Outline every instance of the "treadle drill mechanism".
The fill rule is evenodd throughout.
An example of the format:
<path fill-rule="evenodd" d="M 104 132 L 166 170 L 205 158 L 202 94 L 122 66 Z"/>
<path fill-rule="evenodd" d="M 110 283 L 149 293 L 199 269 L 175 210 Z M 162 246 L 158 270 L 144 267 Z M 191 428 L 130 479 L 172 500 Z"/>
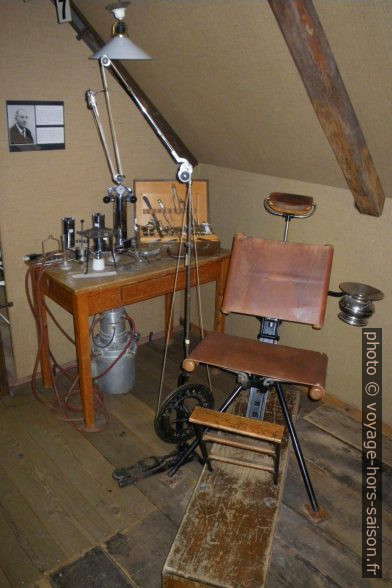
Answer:
<path fill-rule="evenodd" d="M 207 387 L 200 384 L 190 385 L 186 384 L 174 390 L 165 400 L 161 406 L 159 414 L 154 423 L 156 433 L 163 440 L 167 442 L 177 444 L 177 448 L 173 452 L 160 457 L 152 456 L 141 460 L 131 467 L 118 468 L 113 471 L 113 477 L 118 483 L 121 488 L 137 481 L 176 467 L 179 461 L 182 465 L 196 458 L 201 461 L 197 453 L 190 451 L 187 441 L 194 437 L 194 428 L 189 422 L 189 418 L 195 405 L 207 408 L 214 408 L 213 395 Z"/>

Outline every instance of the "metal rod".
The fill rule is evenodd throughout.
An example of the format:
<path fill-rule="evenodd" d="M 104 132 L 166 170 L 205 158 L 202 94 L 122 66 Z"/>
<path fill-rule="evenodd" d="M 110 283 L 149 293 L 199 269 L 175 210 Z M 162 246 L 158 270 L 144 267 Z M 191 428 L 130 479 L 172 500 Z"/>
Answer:
<path fill-rule="evenodd" d="M 95 97 L 95 93 L 91 90 L 86 91 L 86 97 L 88 105 L 93 114 L 94 119 L 100 138 L 102 146 L 103 146 L 107 162 L 113 179 L 116 177 L 116 173 L 111 156 L 107 142 L 105 133 L 103 127 L 101 123 L 98 109 Z"/>
<path fill-rule="evenodd" d="M 219 409 L 219 412 L 225 412 L 232 403 L 236 398 L 243 388 L 241 384 L 237 384 L 237 385 L 233 390 L 229 396 Z"/>
<path fill-rule="evenodd" d="M 287 404 L 281 384 L 278 382 L 274 383 L 276 389 L 281 408 L 285 419 L 299 467 L 305 486 L 311 505 L 312 510 L 315 512 L 319 512 L 319 507 L 307 468 L 296 432 Z"/>
<path fill-rule="evenodd" d="M 101 57 L 101 64 L 105 67 L 111 66 L 113 73 L 129 96 L 131 97 L 138 108 L 166 147 L 173 158 L 178 163 L 184 161 L 188 161 L 178 155 L 173 146 L 152 117 L 144 105 L 113 62 L 106 56 Z"/>
<path fill-rule="evenodd" d="M 187 358 L 189 354 L 190 342 L 190 322 L 191 284 L 191 269 L 192 225 L 192 186 L 191 181 L 187 184 L 187 196 L 186 200 L 187 212 L 186 219 L 187 217 L 187 236 L 185 246 L 185 254 L 186 278 L 184 320 L 185 322 L 184 329 L 184 348 L 185 358 Z"/>
<path fill-rule="evenodd" d="M 100 62 L 100 66 L 103 84 L 108 117 L 114 151 L 117 164 L 117 172 L 121 175 L 122 179 L 124 178 L 122 168 L 120 156 L 116 134 L 112 114 L 110 103 L 109 91 L 107 83 L 106 74 L 104 66 Z"/>
<path fill-rule="evenodd" d="M 285 223 L 284 236 L 283 241 L 286 242 L 288 241 L 288 238 L 289 224 L 291 220 L 291 216 L 289 215 L 285 215 Z"/>

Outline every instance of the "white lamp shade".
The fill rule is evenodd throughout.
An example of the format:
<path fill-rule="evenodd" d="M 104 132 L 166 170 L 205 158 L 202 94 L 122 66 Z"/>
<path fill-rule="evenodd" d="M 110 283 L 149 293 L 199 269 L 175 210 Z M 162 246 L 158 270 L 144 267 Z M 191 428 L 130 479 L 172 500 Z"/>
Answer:
<path fill-rule="evenodd" d="M 115 36 L 105 45 L 89 58 L 98 60 L 105 55 L 110 59 L 127 60 L 146 60 L 151 59 L 151 56 L 138 47 L 126 36 Z"/>

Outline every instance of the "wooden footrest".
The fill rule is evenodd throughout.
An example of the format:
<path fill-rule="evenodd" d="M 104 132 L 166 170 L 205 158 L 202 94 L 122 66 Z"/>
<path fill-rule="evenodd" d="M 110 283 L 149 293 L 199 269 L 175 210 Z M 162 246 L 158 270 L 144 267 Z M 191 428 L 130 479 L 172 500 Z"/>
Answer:
<path fill-rule="evenodd" d="M 252 419 L 228 413 L 223 413 L 197 406 L 192 413 L 189 420 L 195 427 L 196 432 L 200 445 L 203 457 L 210 471 L 212 471 L 211 460 L 223 461 L 235 465 L 244 466 L 271 472 L 274 477 L 274 483 L 277 483 L 279 469 L 280 447 L 284 432 L 284 426 L 274 423 Z M 270 455 L 274 460 L 274 468 L 264 464 L 246 460 L 240 460 L 234 457 L 222 457 L 213 453 L 208 454 L 205 444 L 207 441 L 259 453 Z M 257 444 L 253 445 L 247 441 L 243 441 L 239 436 L 275 444 L 275 450 Z M 221 431 L 228 433 L 235 434 L 234 438 L 223 435 L 211 433 L 210 429 Z M 202 427 L 208 428 L 203 432 Z"/>
<path fill-rule="evenodd" d="M 189 422 L 211 428 L 234 433 L 274 443 L 281 443 L 284 432 L 284 427 L 280 424 L 261 421 L 240 416 L 225 412 L 220 412 L 198 406 L 196 406 L 191 415 Z"/>

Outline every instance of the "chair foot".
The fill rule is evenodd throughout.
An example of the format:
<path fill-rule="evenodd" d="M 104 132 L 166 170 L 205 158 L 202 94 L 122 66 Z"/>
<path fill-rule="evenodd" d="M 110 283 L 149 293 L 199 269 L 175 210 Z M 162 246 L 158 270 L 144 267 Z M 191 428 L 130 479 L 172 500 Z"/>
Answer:
<path fill-rule="evenodd" d="M 324 508 L 319 506 L 317 511 L 314 511 L 309 504 L 305 504 L 304 507 L 305 513 L 310 521 L 316 524 L 317 524 L 323 521 L 328 517 L 327 513 Z"/>

